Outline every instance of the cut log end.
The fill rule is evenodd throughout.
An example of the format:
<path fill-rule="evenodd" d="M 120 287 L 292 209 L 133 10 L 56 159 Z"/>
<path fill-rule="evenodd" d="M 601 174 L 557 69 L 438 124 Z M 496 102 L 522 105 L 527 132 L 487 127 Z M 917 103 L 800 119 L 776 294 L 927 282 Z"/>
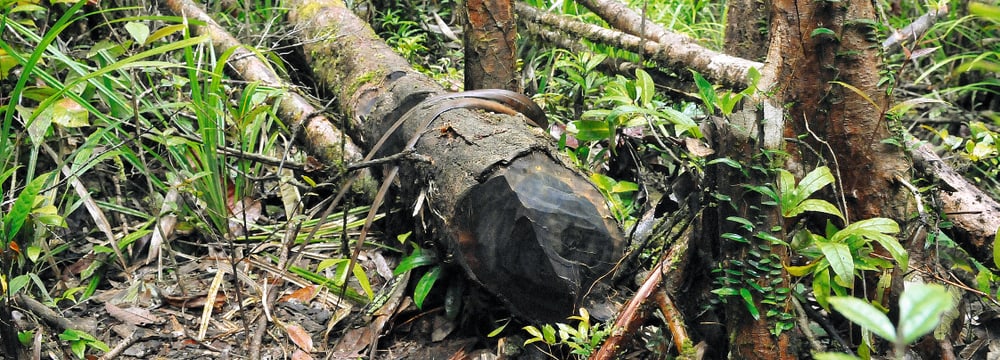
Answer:
<path fill-rule="evenodd" d="M 516 160 L 484 182 L 470 189 L 456 205 L 456 236 L 451 248 L 469 275 L 503 300 L 515 314 L 529 321 L 561 321 L 573 314 L 594 283 L 611 270 L 624 249 L 624 237 L 611 216 L 600 193 L 589 183 L 578 181 L 578 175 L 566 168 L 558 165 L 543 154 L 535 153 Z"/>

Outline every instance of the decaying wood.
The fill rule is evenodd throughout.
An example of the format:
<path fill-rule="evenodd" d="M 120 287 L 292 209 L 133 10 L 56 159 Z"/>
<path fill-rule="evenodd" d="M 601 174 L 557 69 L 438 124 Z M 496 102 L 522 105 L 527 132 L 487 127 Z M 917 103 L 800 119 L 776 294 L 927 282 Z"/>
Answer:
<path fill-rule="evenodd" d="M 324 164 L 336 164 L 346 161 L 357 161 L 363 157 L 363 151 L 337 128 L 333 126 L 328 118 L 320 113 L 309 101 L 275 73 L 273 69 L 260 59 L 258 54 L 248 49 L 220 26 L 197 5 L 185 0 L 167 0 L 166 4 L 177 16 L 184 16 L 201 21 L 204 25 L 193 27 L 197 33 L 207 35 L 211 38 L 213 44 L 220 52 L 235 48 L 228 63 L 240 77 L 247 81 L 258 82 L 266 86 L 285 90 L 277 107 L 279 117 L 296 128 L 301 128 L 304 143 L 312 155 L 322 160 Z"/>
<path fill-rule="evenodd" d="M 985 263 L 992 257 L 992 249 L 994 237 L 1000 227 L 1000 205 L 986 193 L 971 184 L 960 174 L 944 162 L 933 150 L 930 145 L 924 143 L 911 152 L 916 169 L 923 176 L 935 179 L 939 189 L 936 194 L 947 217 L 953 224 L 958 236 L 955 240 L 967 251 L 977 259 Z"/>
<path fill-rule="evenodd" d="M 633 52 L 646 54 L 651 59 L 673 69 L 694 69 L 709 79 L 733 88 L 746 88 L 746 76 L 750 67 L 761 68 L 763 64 L 713 51 L 703 47 L 686 37 L 669 33 L 660 41 L 645 41 L 637 36 L 598 26 L 581 22 L 571 18 L 542 11 L 519 1 L 515 6 L 515 11 L 527 20 L 547 25 L 575 36 L 621 48 Z M 634 26 L 639 27 L 638 21 Z"/>
<path fill-rule="evenodd" d="M 432 159 L 430 163 L 404 163 L 400 168 L 400 197 L 406 205 L 425 198 L 416 207 L 445 251 L 474 279 L 507 303 L 512 312 L 532 321 L 561 321 L 572 312 L 596 279 L 608 272 L 623 250 L 623 238 L 598 190 L 581 175 L 559 162 L 551 139 L 543 132 L 527 126 L 522 116 L 496 115 L 470 109 L 467 100 L 423 101 L 444 91 L 431 79 L 415 71 L 376 36 L 374 32 L 341 3 L 332 1 L 291 1 L 289 19 L 301 25 L 305 53 L 319 79 L 338 95 L 340 110 L 355 123 L 369 142 L 390 134 L 379 154 L 392 154 L 412 145 L 415 151 Z"/>

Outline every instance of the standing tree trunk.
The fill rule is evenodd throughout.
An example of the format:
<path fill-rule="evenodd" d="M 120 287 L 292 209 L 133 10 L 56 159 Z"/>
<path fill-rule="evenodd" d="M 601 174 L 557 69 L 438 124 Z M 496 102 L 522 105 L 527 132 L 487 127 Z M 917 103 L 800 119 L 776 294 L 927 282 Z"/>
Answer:
<path fill-rule="evenodd" d="M 520 92 L 519 77 L 516 71 L 516 22 L 514 16 L 512 0 L 465 0 L 466 15 L 467 23 L 464 30 L 465 66 L 465 90 L 485 89 L 492 88 Z"/>
<path fill-rule="evenodd" d="M 768 235 L 788 241 L 793 223 L 782 217 L 778 206 L 761 205 L 766 197 L 749 190 L 750 186 L 769 186 L 775 183 L 773 171 L 748 169 L 753 166 L 763 169 L 786 168 L 799 179 L 818 165 L 827 165 L 837 180 L 834 191 L 826 194 L 830 202 L 838 205 L 848 221 L 884 216 L 902 223 L 911 200 L 898 182 L 908 180 L 909 164 L 901 149 L 881 142 L 891 136 L 883 115 L 890 99 L 878 85 L 882 64 L 875 30 L 875 10 L 871 1 L 851 0 L 842 2 L 774 0 L 769 2 L 765 17 L 770 19 L 769 44 L 756 44 L 761 48 L 767 47 L 767 60 L 761 72 L 758 97 L 727 119 L 728 123 L 717 122 L 713 146 L 720 156 L 739 160 L 750 175 L 725 167 L 715 167 L 707 176 L 708 184 L 730 197 L 734 206 L 724 203 L 715 212 L 705 215 L 703 244 L 715 244 L 706 251 L 714 255 L 717 263 L 740 280 L 730 287 L 742 291 L 729 298 L 723 314 L 728 336 L 730 357 L 745 359 L 792 359 L 809 353 L 806 349 L 798 348 L 800 334 L 790 326 L 792 314 L 791 296 L 765 300 L 767 291 L 754 291 L 759 287 L 789 288 L 789 275 L 779 267 L 765 276 L 757 276 L 761 269 L 747 266 L 763 259 L 791 265 L 787 246 L 776 246 L 763 239 Z M 730 11 L 728 31 L 737 26 L 749 27 L 758 24 L 761 15 L 753 11 Z M 726 34 L 727 48 L 754 46 L 760 39 L 752 28 L 742 34 Z M 753 228 L 728 220 L 734 216 L 752 222 Z M 822 220 L 805 226 L 816 226 L 813 233 L 822 233 Z M 846 224 L 834 218 L 835 225 L 842 229 Z M 750 243 L 733 241 L 731 237 L 740 237 Z"/>

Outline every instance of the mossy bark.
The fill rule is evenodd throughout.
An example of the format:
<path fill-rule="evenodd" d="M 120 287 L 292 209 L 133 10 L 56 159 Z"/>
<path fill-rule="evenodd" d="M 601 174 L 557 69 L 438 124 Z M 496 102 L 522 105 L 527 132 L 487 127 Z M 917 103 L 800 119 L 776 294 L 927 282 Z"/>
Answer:
<path fill-rule="evenodd" d="M 399 163 L 402 204 L 411 204 L 424 197 L 422 223 L 431 225 L 432 235 L 468 275 L 507 303 L 512 312 L 530 321 L 558 321 L 573 313 L 594 281 L 609 271 L 624 249 L 624 239 L 602 196 L 584 176 L 561 162 L 551 138 L 542 130 L 528 127 L 522 117 L 493 114 L 466 108 L 460 100 L 436 104 L 423 101 L 444 90 L 431 79 L 415 71 L 374 34 L 372 30 L 337 1 L 289 1 L 291 21 L 300 25 L 303 48 L 321 81 L 337 93 L 339 109 L 352 120 L 369 148 L 400 120 L 399 129 L 391 134 L 380 152 L 384 156 L 407 149 L 415 138 L 414 151 L 432 158 L 432 162 Z"/>

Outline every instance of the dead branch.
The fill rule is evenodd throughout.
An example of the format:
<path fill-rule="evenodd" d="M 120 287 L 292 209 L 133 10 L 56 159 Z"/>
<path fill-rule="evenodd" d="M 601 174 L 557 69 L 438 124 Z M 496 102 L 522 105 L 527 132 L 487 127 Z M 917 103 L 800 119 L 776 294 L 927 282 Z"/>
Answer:
<path fill-rule="evenodd" d="M 888 52 L 898 51 L 904 42 L 914 43 L 934 25 L 939 18 L 947 14 L 949 10 L 948 6 L 949 2 L 942 2 L 937 9 L 932 9 L 927 13 L 923 15 L 902 29 L 894 31 L 882 44 L 884 50 Z"/>
<path fill-rule="evenodd" d="M 958 232 L 959 238 L 955 240 L 977 259 L 984 262 L 992 257 L 992 248 L 995 235 L 1000 228 L 1000 204 L 977 187 L 972 184 L 940 158 L 929 145 L 925 143 L 918 146 L 911 142 L 908 147 L 916 147 L 911 153 L 916 170 L 924 177 L 935 179 L 939 189 L 936 193 L 939 199 L 942 210 Z"/>
<path fill-rule="evenodd" d="M 633 52 L 646 54 L 653 60 L 671 68 L 678 69 L 692 68 L 702 74 L 707 78 L 732 88 L 746 87 L 746 75 L 751 67 L 761 69 L 763 64 L 709 50 L 684 37 L 676 36 L 667 38 L 670 42 L 658 42 L 644 41 L 640 37 L 578 21 L 572 18 L 542 11 L 518 1 L 515 7 L 516 12 L 528 21 L 534 21 L 566 32 L 576 37 L 585 38 L 592 41 L 618 47 Z"/>

